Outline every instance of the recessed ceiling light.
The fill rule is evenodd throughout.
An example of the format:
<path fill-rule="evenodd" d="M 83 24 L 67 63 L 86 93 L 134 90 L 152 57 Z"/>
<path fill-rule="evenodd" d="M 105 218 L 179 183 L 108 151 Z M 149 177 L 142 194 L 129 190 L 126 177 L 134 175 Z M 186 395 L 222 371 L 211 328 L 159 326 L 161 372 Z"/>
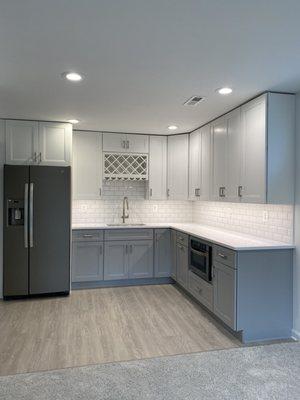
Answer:
<path fill-rule="evenodd" d="M 83 74 L 75 72 L 64 72 L 61 76 L 67 80 L 74 82 L 78 82 L 82 80 L 83 80 L 84 76 Z"/>
<path fill-rule="evenodd" d="M 167 129 L 172 130 L 176 130 L 179 128 L 175 125 L 171 125 L 167 127 L 169 128 Z"/>
<path fill-rule="evenodd" d="M 232 93 L 232 89 L 229 87 L 225 87 L 217 89 L 217 92 L 222 95 L 227 95 Z"/>
<path fill-rule="evenodd" d="M 75 119 L 71 119 L 67 121 L 72 124 L 76 124 L 79 123 L 79 120 Z"/>

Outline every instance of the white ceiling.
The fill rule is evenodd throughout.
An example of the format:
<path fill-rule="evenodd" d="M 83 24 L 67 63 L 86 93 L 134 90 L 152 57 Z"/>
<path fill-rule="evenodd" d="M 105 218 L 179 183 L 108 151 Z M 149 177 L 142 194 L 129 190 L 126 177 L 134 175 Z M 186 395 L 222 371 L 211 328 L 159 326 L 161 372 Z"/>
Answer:
<path fill-rule="evenodd" d="M 75 118 L 81 120 L 76 129 L 167 134 L 167 125 L 174 124 L 179 126 L 178 132 L 190 131 L 264 90 L 300 91 L 300 0 L 294 0 L 56 0 L 2 0 L 0 6 L 0 117 L 52 120 L 64 120 Z M 80 84 L 67 83 L 61 79 L 60 74 L 69 70 L 81 71 L 86 74 L 86 79 Z M 207 99 L 195 108 L 183 107 L 182 103 L 193 95 L 203 95 Z M 227 85 L 235 89 L 232 95 L 222 97 L 215 93 L 215 89 Z"/>

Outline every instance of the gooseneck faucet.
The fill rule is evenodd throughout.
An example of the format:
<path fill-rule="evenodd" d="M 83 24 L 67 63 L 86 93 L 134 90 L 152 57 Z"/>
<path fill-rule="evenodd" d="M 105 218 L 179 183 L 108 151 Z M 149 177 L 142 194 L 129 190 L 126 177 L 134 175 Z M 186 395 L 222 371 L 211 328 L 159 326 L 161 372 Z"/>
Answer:
<path fill-rule="evenodd" d="M 124 197 L 123 200 L 123 212 L 122 217 L 123 223 L 125 223 L 125 219 L 129 218 L 129 208 L 128 197 Z M 127 210 L 127 214 L 126 212 Z"/>

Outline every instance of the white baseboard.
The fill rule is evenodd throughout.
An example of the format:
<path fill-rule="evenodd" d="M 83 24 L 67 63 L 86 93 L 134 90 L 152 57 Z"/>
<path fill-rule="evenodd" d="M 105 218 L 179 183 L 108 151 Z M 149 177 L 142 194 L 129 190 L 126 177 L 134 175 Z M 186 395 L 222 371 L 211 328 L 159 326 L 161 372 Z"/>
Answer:
<path fill-rule="evenodd" d="M 298 331 L 294 329 L 292 329 L 292 337 L 297 340 L 300 340 L 300 331 Z"/>

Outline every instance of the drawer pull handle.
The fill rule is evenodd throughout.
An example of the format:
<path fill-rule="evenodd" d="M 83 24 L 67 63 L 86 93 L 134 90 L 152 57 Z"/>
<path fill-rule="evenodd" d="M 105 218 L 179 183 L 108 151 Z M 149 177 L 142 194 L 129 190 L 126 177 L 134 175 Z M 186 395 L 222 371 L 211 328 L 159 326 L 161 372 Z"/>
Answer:
<path fill-rule="evenodd" d="M 94 236 L 91 234 L 84 234 L 83 237 L 86 238 L 90 238 Z"/>
<path fill-rule="evenodd" d="M 227 256 L 221 253 L 218 253 L 218 256 L 224 259 L 227 259 Z"/>

